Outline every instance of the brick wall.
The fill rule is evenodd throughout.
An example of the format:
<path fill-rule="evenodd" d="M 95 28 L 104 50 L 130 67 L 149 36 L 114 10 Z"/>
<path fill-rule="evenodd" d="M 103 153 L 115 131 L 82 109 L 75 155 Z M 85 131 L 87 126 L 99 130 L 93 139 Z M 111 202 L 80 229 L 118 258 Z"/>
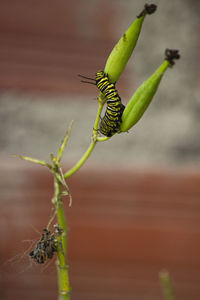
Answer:
<path fill-rule="evenodd" d="M 163 299 L 157 272 L 163 269 L 170 270 L 178 300 L 190 299 L 198 300 L 200 296 L 199 278 L 200 274 L 200 264 L 199 253 L 200 249 L 199 234 L 200 217 L 199 213 L 200 181 L 200 173 L 192 173 L 134 172 L 121 172 L 117 169 L 106 173 L 94 171 L 82 171 L 68 181 L 73 198 L 73 205 L 69 209 L 67 198 L 65 204 L 68 226 L 69 226 L 68 253 L 70 269 L 70 277 L 73 290 L 73 299 L 129 299 Z M 51 211 L 52 179 L 46 170 L 20 168 L 11 171 L 5 170 L 1 183 L 1 299 L 8 300 L 13 298 L 20 299 L 56 299 L 56 272 L 54 262 L 43 266 L 35 264 L 28 259 L 28 254 L 35 241 L 39 238 L 41 230 L 47 225 Z"/>

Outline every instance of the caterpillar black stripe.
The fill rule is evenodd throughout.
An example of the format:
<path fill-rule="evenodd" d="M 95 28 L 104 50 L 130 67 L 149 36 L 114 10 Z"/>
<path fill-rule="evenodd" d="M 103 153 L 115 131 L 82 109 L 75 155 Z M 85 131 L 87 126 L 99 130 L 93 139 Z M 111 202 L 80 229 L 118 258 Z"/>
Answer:
<path fill-rule="evenodd" d="M 105 114 L 100 123 L 99 131 L 106 136 L 110 137 L 116 133 L 117 132 L 119 132 L 120 125 L 122 120 L 121 121 L 122 114 L 124 110 L 125 106 L 121 103 L 121 99 L 116 89 L 114 84 L 109 82 L 109 78 L 108 77 L 103 71 L 100 71 L 96 73 L 96 84 L 99 89 L 105 97 L 107 101 L 107 108 Z"/>
<path fill-rule="evenodd" d="M 121 103 L 121 99 L 116 89 L 114 84 L 110 82 L 108 76 L 102 71 L 98 71 L 96 74 L 95 79 L 90 78 L 82 76 L 81 75 L 82 78 L 92 80 L 92 82 L 90 81 L 81 81 L 84 82 L 92 84 L 95 84 L 104 96 L 106 99 L 107 104 L 107 108 L 105 114 L 100 123 L 99 131 L 104 135 L 108 137 L 110 137 L 116 133 L 119 132 L 120 125 L 122 120 L 121 119 L 125 106 Z"/>

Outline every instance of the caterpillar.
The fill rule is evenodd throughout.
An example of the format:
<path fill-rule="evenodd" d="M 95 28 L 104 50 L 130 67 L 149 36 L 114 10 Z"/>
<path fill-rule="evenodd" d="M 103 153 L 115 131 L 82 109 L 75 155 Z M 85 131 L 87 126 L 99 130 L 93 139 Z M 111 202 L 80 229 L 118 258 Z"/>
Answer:
<path fill-rule="evenodd" d="M 99 128 L 100 133 L 108 137 L 112 137 L 115 133 L 119 132 L 120 125 L 122 120 L 121 121 L 122 114 L 125 108 L 125 106 L 121 103 L 121 99 L 115 87 L 115 83 L 110 83 L 107 73 L 106 75 L 103 71 L 98 71 L 95 76 L 95 79 L 87 77 L 80 75 L 79 76 L 85 79 L 91 80 L 93 81 L 81 81 L 86 83 L 95 84 L 100 91 L 104 96 L 106 98 L 107 106 L 106 111 L 104 116 L 101 120 Z"/>

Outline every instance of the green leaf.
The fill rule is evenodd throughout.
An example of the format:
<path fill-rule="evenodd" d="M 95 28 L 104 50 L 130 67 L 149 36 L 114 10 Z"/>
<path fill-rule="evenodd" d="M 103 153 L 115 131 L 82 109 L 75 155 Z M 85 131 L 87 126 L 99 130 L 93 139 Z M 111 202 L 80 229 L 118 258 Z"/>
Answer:
<path fill-rule="evenodd" d="M 15 155 L 15 156 L 27 161 L 37 164 L 47 167 L 51 169 L 52 169 L 52 167 L 48 162 L 47 164 L 44 160 L 40 160 L 35 158 L 24 156 L 19 155 Z"/>
<path fill-rule="evenodd" d="M 70 123 L 69 127 L 63 140 L 61 143 L 61 145 L 59 149 L 57 157 L 57 161 L 60 161 L 62 157 L 64 150 L 66 147 L 69 137 L 72 127 L 74 121 L 72 120 Z"/>

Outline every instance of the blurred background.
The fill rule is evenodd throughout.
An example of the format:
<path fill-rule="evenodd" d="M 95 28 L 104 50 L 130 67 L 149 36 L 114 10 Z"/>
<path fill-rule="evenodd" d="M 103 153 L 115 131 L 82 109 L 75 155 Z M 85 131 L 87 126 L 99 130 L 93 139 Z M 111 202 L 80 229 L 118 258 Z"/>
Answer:
<path fill-rule="evenodd" d="M 158 276 L 159 271 L 166 268 L 172 276 L 177 300 L 181 299 L 200 300 L 200 171 L 199 167 L 200 143 L 199 135 L 200 95 L 199 81 L 200 47 L 200 6 L 199 1 L 176 0 L 172 1 L 154 0 L 158 7 L 155 14 L 146 17 L 136 49 L 116 86 L 125 105 L 139 85 L 150 76 L 163 61 L 165 48 L 180 49 L 181 58 L 172 69 L 167 71 L 152 103 L 140 121 L 129 133 L 117 135 L 105 143 L 99 143 L 88 161 L 77 174 L 67 180 L 73 197 L 73 204 L 70 209 L 66 200 L 66 212 L 69 228 L 68 254 L 72 289 L 72 299 L 116 300 L 121 299 L 153 300 L 164 299 Z M 97 91 L 95 87 L 81 83 L 78 74 L 93 77 L 97 70 L 103 69 L 107 58 L 114 45 L 142 10 L 145 2 L 137 0 L 92 0 L 56 0 L 19 0 L 0 0 L 0 164 L 1 168 L 0 195 L 0 299 L 57 299 L 57 283 L 55 261 L 43 267 L 34 263 L 27 257 L 31 248 L 40 237 L 40 233 L 47 224 L 51 213 L 51 199 L 53 191 L 53 179 L 46 169 L 20 160 L 12 155 L 17 153 L 50 161 L 50 153 L 56 153 L 71 120 L 75 120 L 63 161 L 64 171 L 72 167 L 88 147 L 97 110 Z"/>

